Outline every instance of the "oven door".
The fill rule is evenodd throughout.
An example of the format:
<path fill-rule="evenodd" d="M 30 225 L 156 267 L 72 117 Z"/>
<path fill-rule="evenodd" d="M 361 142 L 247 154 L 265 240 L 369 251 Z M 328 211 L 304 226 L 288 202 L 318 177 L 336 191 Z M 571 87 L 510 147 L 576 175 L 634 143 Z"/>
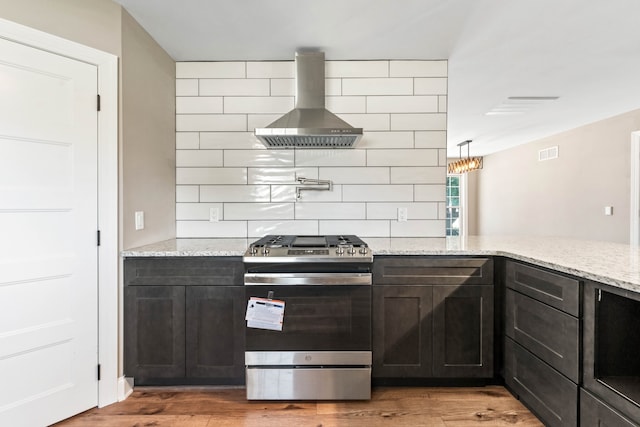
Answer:
<path fill-rule="evenodd" d="M 246 328 L 246 352 L 280 351 L 371 351 L 371 273 L 246 273 L 245 278 L 246 297 L 270 297 L 285 302 L 285 307 L 282 331 L 276 331 L 252 328 Z"/>

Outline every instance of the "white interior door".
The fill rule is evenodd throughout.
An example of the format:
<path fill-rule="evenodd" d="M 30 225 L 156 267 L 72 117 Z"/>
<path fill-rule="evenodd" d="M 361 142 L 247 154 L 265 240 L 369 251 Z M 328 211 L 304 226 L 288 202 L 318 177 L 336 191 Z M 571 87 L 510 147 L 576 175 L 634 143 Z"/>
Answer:
<path fill-rule="evenodd" d="M 98 320 L 96 231 L 97 227 L 97 70 L 95 66 L 5 40 L 0 39 L 0 379 L 0 426 L 37 426 L 50 424 L 95 406 L 98 398 L 97 365 Z"/>

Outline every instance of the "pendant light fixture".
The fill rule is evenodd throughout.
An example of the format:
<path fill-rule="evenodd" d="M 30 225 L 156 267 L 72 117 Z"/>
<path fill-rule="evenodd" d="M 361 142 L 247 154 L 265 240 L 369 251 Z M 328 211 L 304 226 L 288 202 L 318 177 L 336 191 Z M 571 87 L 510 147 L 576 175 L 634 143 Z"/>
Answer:
<path fill-rule="evenodd" d="M 470 172 L 478 169 L 482 169 L 483 165 L 483 157 L 469 157 L 469 145 L 473 140 L 467 140 L 458 144 L 460 156 L 459 160 L 450 162 L 448 165 L 448 174 L 456 174 Z M 467 158 L 462 158 L 461 152 L 463 146 L 467 146 Z"/>

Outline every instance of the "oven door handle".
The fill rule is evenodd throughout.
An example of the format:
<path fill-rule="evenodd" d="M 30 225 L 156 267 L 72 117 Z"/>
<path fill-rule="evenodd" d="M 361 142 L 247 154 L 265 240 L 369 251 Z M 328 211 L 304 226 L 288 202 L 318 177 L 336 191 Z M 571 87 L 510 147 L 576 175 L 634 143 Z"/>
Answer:
<path fill-rule="evenodd" d="M 316 285 L 314 286 L 329 285 L 333 286 L 340 285 L 372 285 L 372 273 L 246 273 L 244 276 L 244 285 L 269 285 L 273 286 L 280 285 L 286 286 L 299 285 Z"/>

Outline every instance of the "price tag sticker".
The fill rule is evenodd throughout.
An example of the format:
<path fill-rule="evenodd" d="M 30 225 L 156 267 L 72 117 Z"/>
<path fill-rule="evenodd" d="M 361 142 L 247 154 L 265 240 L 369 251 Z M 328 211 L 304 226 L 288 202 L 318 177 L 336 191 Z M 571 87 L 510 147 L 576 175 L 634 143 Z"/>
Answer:
<path fill-rule="evenodd" d="M 275 300 L 256 297 L 251 297 L 248 302 L 245 319 L 247 322 L 247 327 L 254 328 L 282 331 L 283 320 L 284 316 L 285 302 L 280 300 Z"/>

